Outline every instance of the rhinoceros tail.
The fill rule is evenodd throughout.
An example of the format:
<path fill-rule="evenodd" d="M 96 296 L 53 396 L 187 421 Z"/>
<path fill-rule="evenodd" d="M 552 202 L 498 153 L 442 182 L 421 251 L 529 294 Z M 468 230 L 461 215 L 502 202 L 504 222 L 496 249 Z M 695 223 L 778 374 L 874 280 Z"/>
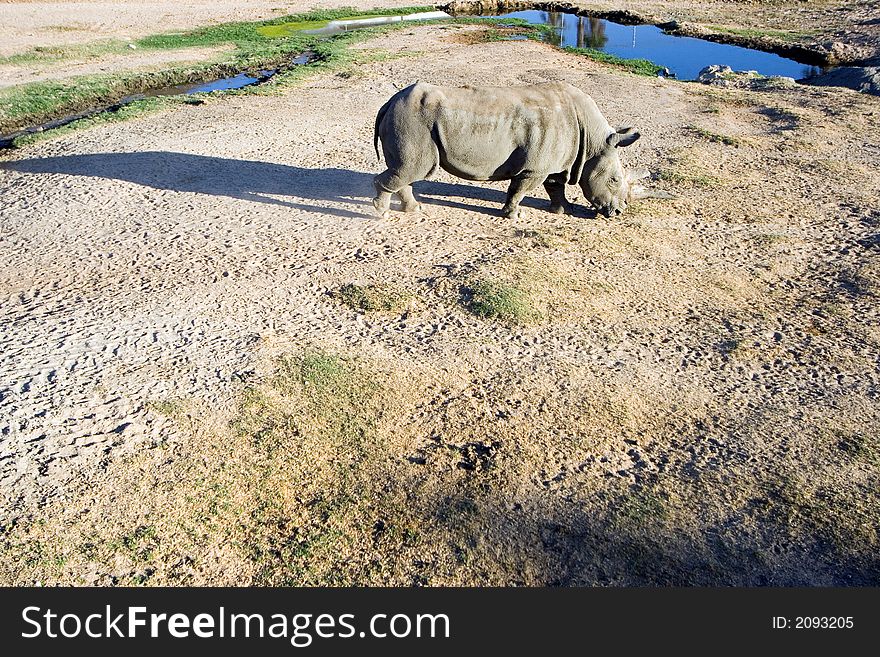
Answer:
<path fill-rule="evenodd" d="M 381 155 L 379 149 L 379 129 L 382 121 L 389 108 L 391 102 L 390 98 L 380 109 L 377 114 L 374 126 L 374 146 L 378 160 L 381 162 Z"/>

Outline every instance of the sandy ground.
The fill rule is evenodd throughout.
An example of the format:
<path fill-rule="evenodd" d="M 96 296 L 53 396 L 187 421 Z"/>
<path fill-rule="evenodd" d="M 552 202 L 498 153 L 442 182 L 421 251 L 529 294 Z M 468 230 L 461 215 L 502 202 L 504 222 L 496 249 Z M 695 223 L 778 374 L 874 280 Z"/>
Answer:
<path fill-rule="evenodd" d="M 844 90 L 793 89 L 758 92 L 724 90 L 622 74 L 531 41 L 468 45 L 455 31 L 415 28 L 367 44 L 408 57 L 356 66 L 343 75 L 323 74 L 282 95 L 234 97 L 79 132 L 6 155 L 0 167 L 0 382 L 0 490 L 6 519 L 102 490 L 107 467 L 127 456 L 188 439 L 184 428 L 155 410 L 166 400 L 193 400 L 217 411 L 233 409 L 244 382 L 266 372 L 267 354 L 308 345 L 442 371 L 456 388 L 425 388 L 401 467 L 418 468 L 433 451 L 437 430 L 465 445 L 468 416 L 509 451 L 526 456 L 499 495 L 520 509 L 564 524 L 590 506 L 586 492 L 613 480 L 625 488 L 651 477 L 679 477 L 690 484 L 713 476 L 728 491 L 782 470 L 810 472 L 811 485 L 872 503 L 878 466 L 834 454 L 841 436 L 876 435 L 877 401 L 880 186 L 880 110 L 877 100 Z M 537 193 L 516 225 L 499 216 L 503 185 L 464 183 L 445 175 L 416 187 L 426 211 L 382 221 L 371 214 L 371 176 L 379 170 L 371 145 L 374 113 L 395 90 L 421 79 L 443 84 L 522 84 L 564 79 L 591 93 L 610 122 L 636 125 L 644 137 L 624 153 L 625 164 L 667 172 L 658 185 L 679 194 L 675 201 L 643 201 L 619 219 L 596 218 L 581 206 L 575 216 L 549 215 Z M 544 320 L 521 327 L 476 318 L 457 303 L 458 272 L 500 274 L 518 269 L 542 283 Z M 876 566 L 841 548 L 824 561 L 807 559 L 787 541 L 772 539 L 769 567 L 785 582 L 825 583 L 872 580 Z M 402 314 L 364 316 L 337 303 L 326 292 L 348 283 L 392 282 L 414 292 L 420 302 Z M 528 538 L 529 550 L 555 550 L 550 571 L 524 576 L 526 582 L 632 582 L 606 577 L 554 529 L 548 539 Z M 693 532 L 737 533 L 743 546 L 755 539 L 735 511 L 740 498 L 699 494 L 695 514 L 707 522 Z M 579 385 L 597 386 L 629 411 L 592 429 Z M 591 447 L 575 448 L 559 431 L 595 437 Z M 562 406 L 560 420 L 541 420 L 541 401 Z M 566 425 L 566 406 L 587 425 Z M 466 581 L 506 581 L 483 573 Z M 736 144 L 709 139 L 706 134 L 728 135 Z"/>
<path fill-rule="evenodd" d="M 358 3 L 348 0 L 253 0 L 246 2 L 191 0 L 184 2 L 125 0 L 54 1 L 4 0 L 0 5 L 0 21 L 4 26 L 4 37 L 0 46 L 0 56 L 28 50 L 36 46 L 56 46 L 111 38 L 126 39 L 231 20 L 258 20 L 319 8 L 352 6 L 375 7 L 410 6 L 420 4 L 412 0 L 375 0 Z M 880 37 L 877 1 L 847 2 L 828 0 L 807 3 L 796 0 L 765 2 L 745 0 L 676 0 L 670 3 L 651 0 L 600 0 L 596 2 L 574 4 L 601 10 L 627 10 L 662 21 L 674 20 L 742 28 L 793 30 L 813 33 L 819 43 L 839 42 L 849 47 L 857 47 L 866 56 L 877 56 Z"/>

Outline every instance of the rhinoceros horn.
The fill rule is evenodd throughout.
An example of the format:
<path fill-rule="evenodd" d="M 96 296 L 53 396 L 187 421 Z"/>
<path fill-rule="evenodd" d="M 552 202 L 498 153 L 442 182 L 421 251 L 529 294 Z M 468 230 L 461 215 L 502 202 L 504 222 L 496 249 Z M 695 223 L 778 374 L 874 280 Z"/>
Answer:
<path fill-rule="evenodd" d="M 629 201 L 638 200 L 648 198 L 654 198 L 669 199 L 676 198 L 675 195 L 663 191 L 655 190 L 650 190 L 642 185 L 637 183 L 637 181 L 648 177 L 650 174 L 648 170 L 643 167 L 638 169 L 627 171 L 627 178 L 630 185 L 629 190 Z"/>

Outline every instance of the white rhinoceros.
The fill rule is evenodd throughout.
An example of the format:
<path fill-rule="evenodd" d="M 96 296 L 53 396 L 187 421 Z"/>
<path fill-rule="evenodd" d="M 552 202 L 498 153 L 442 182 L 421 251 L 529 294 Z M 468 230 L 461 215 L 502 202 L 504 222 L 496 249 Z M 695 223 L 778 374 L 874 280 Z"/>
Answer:
<path fill-rule="evenodd" d="M 606 217 L 621 213 L 631 199 L 653 195 L 632 182 L 649 174 L 645 169 L 625 173 L 619 159 L 618 148 L 631 145 L 641 136 L 632 127 L 611 128 L 591 97 L 570 84 L 559 82 L 520 87 L 442 87 L 420 82 L 399 91 L 384 104 L 376 116 L 374 142 L 378 158 L 380 139 L 388 169 L 373 178 L 377 194 L 372 203 L 383 217 L 389 217 L 391 194 L 399 194 L 404 213 L 419 209 L 410 184 L 433 176 L 440 168 L 460 178 L 478 181 L 511 180 L 503 213 L 516 220 L 520 202 L 526 194 L 542 184 L 550 198 L 550 212 L 558 213 L 571 211 L 565 196 L 565 184 L 579 184 L 587 200 Z"/>

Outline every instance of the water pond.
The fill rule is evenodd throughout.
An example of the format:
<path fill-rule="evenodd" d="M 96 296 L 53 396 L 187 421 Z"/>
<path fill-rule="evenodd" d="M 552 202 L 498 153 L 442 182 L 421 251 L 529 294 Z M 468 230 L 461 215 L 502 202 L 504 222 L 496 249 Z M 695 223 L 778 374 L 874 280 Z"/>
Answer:
<path fill-rule="evenodd" d="M 602 19 L 563 13 L 528 10 L 493 17 L 503 19 L 512 18 L 521 19 L 533 24 L 545 24 L 554 28 L 550 41 L 556 45 L 564 47 L 592 48 L 619 57 L 631 59 L 646 59 L 667 68 L 680 80 L 693 80 L 704 67 L 713 64 L 727 65 L 736 71 L 752 69 L 765 76 L 776 75 L 802 79 L 821 73 L 821 68 L 804 64 L 768 52 L 694 38 L 669 35 L 654 25 L 625 25 Z"/>

